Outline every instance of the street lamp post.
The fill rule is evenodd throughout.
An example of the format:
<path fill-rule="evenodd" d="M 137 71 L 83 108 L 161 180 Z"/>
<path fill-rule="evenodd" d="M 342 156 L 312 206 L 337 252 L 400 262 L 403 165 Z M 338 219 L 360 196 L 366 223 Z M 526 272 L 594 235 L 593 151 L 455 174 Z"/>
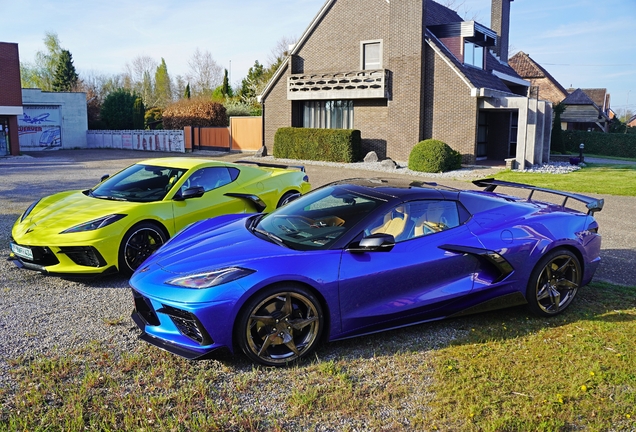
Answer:
<path fill-rule="evenodd" d="M 584 161 L 583 151 L 584 147 L 584 143 L 581 143 L 579 146 L 579 159 L 580 163 L 583 163 Z"/>

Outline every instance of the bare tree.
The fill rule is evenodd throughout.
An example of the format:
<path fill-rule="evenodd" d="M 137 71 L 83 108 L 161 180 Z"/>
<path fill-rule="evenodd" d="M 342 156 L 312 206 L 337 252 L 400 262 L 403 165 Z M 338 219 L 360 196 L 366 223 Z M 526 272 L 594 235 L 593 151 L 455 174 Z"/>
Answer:
<path fill-rule="evenodd" d="M 272 65 L 279 64 L 288 56 L 291 50 L 290 47 L 294 45 L 297 41 L 296 37 L 283 36 L 282 38 L 277 41 L 275 45 L 272 49 L 268 58 L 268 67 L 271 67 Z"/>
<path fill-rule="evenodd" d="M 189 68 L 186 78 L 191 87 L 192 95 L 211 95 L 214 89 L 222 83 L 224 69 L 214 60 L 210 52 L 207 51 L 201 52 L 198 47 L 188 62 Z"/>
<path fill-rule="evenodd" d="M 478 21 L 478 14 L 466 6 L 465 0 L 439 0 L 438 3 L 458 13 L 464 20 L 471 21 Z"/>
<path fill-rule="evenodd" d="M 149 56 L 139 55 L 132 60 L 132 62 L 125 65 L 124 78 L 125 87 L 141 96 L 143 101 L 146 106 L 152 106 L 156 105 L 156 98 L 154 94 L 154 82 L 153 78 L 159 64 L 156 60 Z"/>

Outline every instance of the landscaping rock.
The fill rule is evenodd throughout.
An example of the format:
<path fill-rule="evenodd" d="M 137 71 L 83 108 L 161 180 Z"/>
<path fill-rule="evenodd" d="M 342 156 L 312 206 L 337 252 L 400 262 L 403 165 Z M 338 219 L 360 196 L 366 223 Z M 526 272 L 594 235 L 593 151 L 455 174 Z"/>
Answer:
<path fill-rule="evenodd" d="M 381 162 L 381 166 L 388 169 L 395 169 L 397 168 L 397 164 L 392 159 L 388 158 Z"/>
<path fill-rule="evenodd" d="M 367 153 L 367 154 L 364 158 L 364 162 L 367 163 L 379 162 L 378 161 L 378 157 L 375 151 L 371 151 Z"/>

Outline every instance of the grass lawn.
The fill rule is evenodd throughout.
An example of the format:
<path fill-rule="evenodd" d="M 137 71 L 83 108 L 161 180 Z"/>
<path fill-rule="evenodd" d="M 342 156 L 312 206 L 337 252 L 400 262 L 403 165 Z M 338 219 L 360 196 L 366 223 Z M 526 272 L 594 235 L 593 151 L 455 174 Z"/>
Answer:
<path fill-rule="evenodd" d="M 581 193 L 594 193 L 615 195 L 636 196 L 636 165 L 612 165 L 590 164 L 581 169 L 567 174 L 551 174 L 527 173 L 512 171 L 503 171 L 495 175 L 496 179 L 530 184 L 536 186 Z"/>
<path fill-rule="evenodd" d="M 566 313 L 552 319 L 533 317 L 522 307 L 418 326 L 325 345 L 319 349 L 315 360 L 282 369 L 255 367 L 240 358 L 190 362 L 141 343 L 133 352 L 117 354 L 113 346 L 97 345 L 80 348 L 70 355 L 14 359 L 12 375 L 19 386 L 14 390 L 0 389 L 0 430 L 239 430 L 243 431 L 368 430 L 516 431 L 635 430 L 636 420 L 636 289 L 595 283 L 582 289 Z M 441 333 L 453 336 L 436 340 Z M 423 334 L 433 338 L 421 343 Z"/>

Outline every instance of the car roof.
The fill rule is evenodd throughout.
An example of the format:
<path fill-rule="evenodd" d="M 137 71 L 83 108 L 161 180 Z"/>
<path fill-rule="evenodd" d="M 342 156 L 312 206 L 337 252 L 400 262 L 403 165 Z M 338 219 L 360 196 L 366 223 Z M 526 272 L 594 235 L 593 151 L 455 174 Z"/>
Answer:
<path fill-rule="evenodd" d="M 217 161 L 211 159 L 184 157 L 166 157 L 164 158 L 156 158 L 144 160 L 137 163 L 137 164 L 178 168 L 187 169 L 198 167 L 202 165 L 215 166 L 226 166 L 226 163 Z"/>
<path fill-rule="evenodd" d="M 385 200 L 402 199 L 400 200 L 419 199 L 457 199 L 460 190 L 431 182 L 424 182 L 398 178 L 353 178 L 332 182 L 326 186 L 338 186 L 352 189 L 354 191 L 361 192 Z"/>

